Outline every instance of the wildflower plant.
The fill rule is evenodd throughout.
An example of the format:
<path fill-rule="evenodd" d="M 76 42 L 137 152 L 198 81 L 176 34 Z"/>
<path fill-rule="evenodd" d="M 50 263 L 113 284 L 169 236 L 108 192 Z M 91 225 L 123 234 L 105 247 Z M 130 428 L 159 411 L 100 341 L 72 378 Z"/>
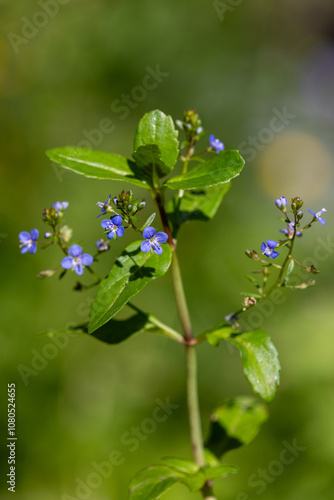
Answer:
<path fill-rule="evenodd" d="M 37 229 L 19 234 L 21 253 L 35 253 L 39 243 L 44 248 L 56 245 L 60 248 L 62 255 L 57 268 L 41 271 L 38 277 L 48 277 L 58 273 L 61 278 L 71 271 L 80 277 L 88 273 L 93 280 L 88 286 L 77 281 L 74 290 L 82 290 L 98 286 L 87 323 L 71 329 L 87 334 L 108 344 L 118 344 L 136 334 L 148 332 L 165 336 L 183 347 L 186 353 L 187 376 L 186 381 L 192 458 L 163 458 L 161 463 L 141 470 L 130 482 L 129 500 L 155 500 L 177 483 L 183 483 L 192 493 L 200 492 L 205 500 L 214 500 L 214 482 L 237 471 L 236 467 L 225 462 L 226 453 L 253 440 L 267 417 L 267 404 L 272 401 L 278 388 L 280 367 L 277 351 L 268 334 L 260 328 L 246 331 L 241 325 L 240 317 L 280 287 L 303 289 L 314 284 L 313 280 L 298 284 L 291 284 L 290 280 L 295 264 L 314 274 L 319 271 L 313 266 L 305 267 L 293 257 L 295 241 L 316 222 L 326 225 L 322 215 L 325 209 L 311 213 L 312 219 L 303 225 L 302 199 L 292 198 L 290 205 L 284 195 L 274 201 L 283 216 L 278 219 L 286 226 L 281 229 L 282 239 L 259 242 L 259 253 L 255 250 L 246 250 L 246 254 L 258 266 L 248 278 L 256 291 L 242 294 L 243 298 L 237 311 L 227 314 L 221 322 L 195 337 L 187 304 L 177 252 L 177 239 L 183 224 L 193 221 L 206 221 L 213 218 L 231 185 L 231 180 L 240 174 L 245 163 L 238 151 L 226 149 L 221 141 L 211 134 L 205 149 L 197 153 L 199 140 L 205 133 L 200 118 L 194 110 L 187 111 L 182 121 L 175 121 L 185 136 L 180 145 L 177 130 L 171 117 L 156 110 L 144 115 L 136 130 L 132 160 L 116 154 L 72 147 L 54 149 L 47 152 L 50 159 L 65 168 L 90 178 L 103 180 L 105 185 L 108 180 L 131 184 L 151 195 L 160 216 L 160 222 L 155 221 L 156 213 L 148 214 L 142 221 L 140 215 L 146 208 L 145 198 L 135 198 L 131 190 L 122 190 L 118 196 L 109 194 L 105 202 L 96 202 L 101 212 L 91 218 L 104 216 L 95 222 L 101 227 L 101 239 L 91 244 L 92 254 L 84 252 L 82 246 L 71 242 L 73 230 L 64 223 L 65 210 L 69 213 L 69 202 L 56 202 L 43 211 L 43 220 L 49 227 L 42 240 L 38 241 L 39 233 Z M 197 347 L 204 342 L 214 347 L 226 340 L 239 349 L 244 373 L 254 393 L 264 401 L 247 396 L 230 398 L 214 409 L 206 438 L 203 437 L 197 386 Z M 181 329 L 176 331 L 149 312 L 140 309 L 130 301 L 152 281 L 165 275 L 170 269 Z M 138 238 L 123 250 L 105 278 L 101 279 L 93 270 L 94 263 L 105 255 L 110 248 L 116 249 L 126 230 L 133 231 Z M 117 319 L 117 314 L 126 306 L 131 312 L 127 319 Z M 182 174 L 173 175 L 173 170 L 178 160 L 182 163 Z M 103 198 L 110 189 L 103 186 Z"/>

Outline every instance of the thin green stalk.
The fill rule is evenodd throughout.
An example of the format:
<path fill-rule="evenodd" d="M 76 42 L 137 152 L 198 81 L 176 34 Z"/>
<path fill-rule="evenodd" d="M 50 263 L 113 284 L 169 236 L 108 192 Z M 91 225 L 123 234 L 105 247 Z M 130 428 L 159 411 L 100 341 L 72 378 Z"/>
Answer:
<path fill-rule="evenodd" d="M 172 234 L 167 217 L 158 188 L 156 187 L 153 193 L 154 199 L 158 207 L 164 229 L 169 237 L 168 241 L 173 251 L 171 270 L 175 299 L 179 317 L 184 337 L 184 341 L 186 352 L 186 371 L 187 401 L 189 418 L 191 442 L 194 460 L 199 467 L 205 466 L 205 461 L 203 440 L 199 405 L 198 394 L 197 367 L 196 348 L 196 340 L 193 335 L 191 322 L 183 285 L 182 277 L 176 252 L 176 241 L 172 238 Z M 217 500 L 213 495 L 211 483 L 209 482 L 204 486 L 201 491 L 204 500 Z"/>
<path fill-rule="evenodd" d="M 186 345 L 187 388 L 187 401 L 188 405 L 190 429 L 192 449 L 195 462 L 199 466 L 204 466 L 205 463 L 202 432 L 200 418 L 200 414 L 198 398 L 197 377 L 197 363 L 195 345 Z"/>
<path fill-rule="evenodd" d="M 175 249 L 172 256 L 171 271 L 175 298 L 179 316 L 181 324 L 185 339 L 190 343 L 194 341 L 191 322 L 185 295 L 184 291 L 182 278 L 178 261 L 177 255 Z"/>

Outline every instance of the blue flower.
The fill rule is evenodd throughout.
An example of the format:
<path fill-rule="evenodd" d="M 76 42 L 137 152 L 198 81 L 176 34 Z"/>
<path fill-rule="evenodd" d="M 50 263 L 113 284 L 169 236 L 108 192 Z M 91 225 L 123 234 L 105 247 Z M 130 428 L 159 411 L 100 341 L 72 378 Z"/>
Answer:
<path fill-rule="evenodd" d="M 111 211 L 109 202 L 111 198 L 111 195 L 109 195 L 109 196 L 105 202 L 98 202 L 95 204 L 101 208 L 101 212 L 96 218 L 100 217 L 102 215 Z M 114 199 L 115 201 L 115 198 Z"/>
<path fill-rule="evenodd" d="M 286 211 L 287 204 L 287 200 L 286 197 L 283 196 L 275 200 L 275 203 L 278 208 L 283 211 Z"/>
<path fill-rule="evenodd" d="M 65 210 L 68 208 L 69 204 L 70 203 L 66 201 L 62 202 L 58 201 L 55 203 L 54 203 L 50 206 L 53 206 L 51 207 L 58 211 Z"/>
<path fill-rule="evenodd" d="M 92 264 L 94 259 L 90 254 L 82 254 L 82 247 L 74 243 L 68 250 L 69 256 L 63 258 L 61 262 L 61 266 L 65 269 L 71 269 L 75 271 L 77 275 L 82 275 L 84 271 L 84 266 L 88 266 Z"/>
<path fill-rule="evenodd" d="M 217 139 L 215 138 L 213 134 L 212 133 L 209 137 L 209 144 L 210 148 L 215 150 L 218 153 L 223 150 L 225 149 L 225 147 L 223 143 Z"/>
<path fill-rule="evenodd" d="M 322 225 L 326 225 L 326 221 L 322 218 L 321 217 L 322 213 L 328 211 L 324 208 L 322 208 L 319 212 L 315 213 L 313 211 L 309 210 L 308 210 L 314 217 L 314 219 L 318 220 Z"/>
<path fill-rule="evenodd" d="M 98 252 L 101 253 L 109 250 L 109 247 L 107 242 L 106 242 L 102 239 L 101 239 L 96 242 L 96 247 L 98 248 Z"/>
<path fill-rule="evenodd" d="M 168 235 L 164 232 L 159 232 L 157 233 L 155 228 L 151 227 L 144 228 L 143 234 L 144 240 L 141 244 L 141 250 L 145 253 L 153 250 L 157 255 L 161 255 L 163 250 L 160 244 L 165 243 L 168 239 Z"/>
<path fill-rule="evenodd" d="M 109 231 L 107 235 L 108 239 L 112 239 L 116 236 L 120 237 L 124 235 L 124 227 L 120 224 L 122 224 L 122 218 L 120 215 L 116 215 L 110 219 L 106 219 L 101 222 L 101 226 L 105 229 Z"/>
<path fill-rule="evenodd" d="M 294 228 L 295 224 L 293 221 L 288 224 L 287 229 L 280 229 L 279 231 L 283 233 L 290 239 L 292 239 L 294 232 Z M 302 231 L 297 231 L 296 234 L 297 237 L 302 237 L 303 235 Z"/>
<path fill-rule="evenodd" d="M 264 255 L 273 259 L 277 257 L 279 254 L 278 252 L 274 250 L 278 245 L 278 243 L 274 240 L 267 240 L 267 244 L 266 244 L 263 242 L 261 246 L 261 250 Z"/>
<path fill-rule="evenodd" d="M 25 253 L 29 251 L 29 253 L 33 254 L 35 253 L 37 249 L 37 245 L 36 241 L 38 238 L 39 232 L 37 229 L 33 229 L 29 232 L 25 231 L 19 233 L 20 246 L 21 250 L 21 254 Z"/>

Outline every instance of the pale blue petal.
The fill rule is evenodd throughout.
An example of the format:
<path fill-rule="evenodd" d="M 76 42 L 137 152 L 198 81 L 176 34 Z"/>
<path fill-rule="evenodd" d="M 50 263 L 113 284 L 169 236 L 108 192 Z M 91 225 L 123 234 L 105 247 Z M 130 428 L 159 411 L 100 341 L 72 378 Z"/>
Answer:
<path fill-rule="evenodd" d="M 164 232 L 158 232 L 155 236 L 155 240 L 159 242 L 160 243 L 165 243 L 168 239 L 168 235 Z"/>
<path fill-rule="evenodd" d="M 32 229 L 30 235 L 31 233 L 31 237 L 33 241 L 36 241 L 39 235 L 39 233 L 38 229 Z"/>
<path fill-rule="evenodd" d="M 145 253 L 149 252 L 151 249 L 151 243 L 149 241 L 145 240 L 141 243 L 141 251 Z"/>
<path fill-rule="evenodd" d="M 21 242 L 27 242 L 31 240 L 31 236 L 29 232 L 25 231 L 23 231 L 19 233 L 19 238 Z"/>
<path fill-rule="evenodd" d="M 61 266 L 65 269 L 71 269 L 73 266 L 73 261 L 72 257 L 66 256 L 68 257 L 63 258 L 61 262 Z"/>
<path fill-rule="evenodd" d="M 152 242 L 152 247 L 154 251 L 157 255 L 161 255 L 163 251 L 161 245 L 160 247 L 159 243 L 154 242 L 153 244 Z"/>
<path fill-rule="evenodd" d="M 37 246 L 36 242 L 33 242 L 30 247 L 29 250 L 30 253 L 32 254 L 36 253 L 37 247 Z"/>
<path fill-rule="evenodd" d="M 111 219 L 105 219 L 101 221 L 101 226 L 105 229 L 109 229 L 112 223 L 110 220 Z"/>
<path fill-rule="evenodd" d="M 81 275 L 84 273 L 84 269 L 82 265 L 80 264 L 76 264 L 74 267 L 74 272 L 75 270 L 76 274 Z"/>
<path fill-rule="evenodd" d="M 119 226 L 116 231 L 116 235 L 119 237 L 122 237 L 124 234 L 124 228 L 123 226 Z"/>
<path fill-rule="evenodd" d="M 88 266 L 92 264 L 94 259 L 90 254 L 84 253 L 81 257 L 81 263 L 86 266 Z"/>
<path fill-rule="evenodd" d="M 111 222 L 116 225 L 119 226 L 122 224 L 122 217 L 119 215 L 115 215 L 117 216 L 112 217 Z"/>
<path fill-rule="evenodd" d="M 69 255 L 71 255 L 73 257 L 77 257 L 81 255 L 82 253 L 82 247 L 76 244 L 75 244 L 71 246 L 68 251 Z"/>
<path fill-rule="evenodd" d="M 107 238 L 109 239 L 113 239 L 115 236 L 116 232 L 115 227 L 107 234 Z"/>
<path fill-rule="evenodd" d="M 24 246 L 23 246 L 20 252 L 22 254 L 26 253 L 27 251 L 28 253 L 29 247 L 28 245 Z"/>
<path fill-rule="evenodd" d="M 148 227 L 143 230 L 143 235 L 144 239 L 149 239 L 155 235 L 156 231 L 157 230 L 153 227 Z"/>

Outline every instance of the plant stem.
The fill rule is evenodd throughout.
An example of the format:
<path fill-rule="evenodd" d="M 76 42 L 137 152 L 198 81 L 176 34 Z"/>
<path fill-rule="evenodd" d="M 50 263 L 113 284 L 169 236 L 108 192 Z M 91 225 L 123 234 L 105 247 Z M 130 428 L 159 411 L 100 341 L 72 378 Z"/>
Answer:
<path fill-rule="evenodd" d="M 195 340 L 193 335 L 191 322 L 187 304 L 183 286 L 183 283 L 179 265 L 177 255 L 175 249 L 172 256 L 171 271 L 175 297 L 177 309 L 185 339 L 191 344 Z"/>
<path fill-rule="evenodd" d="M 169 236 L 168 241 L 173 251 L 171 267 L 171 271 L 176 304 L 183 333 L 186 352 L 186 368 L 187 400 L 190 429 L 191 442 L 194 460 L 199 467 L 205 466 L 204 447 L 202 433 L 198 393 L 197 367 L 196 346 L 197 342 L 193 334 L 190 316 L 183 285 L 182 277 L 176 251 L 176 242 L 173 238 L 169 223 L 160 194 L 159 189 L 156 187 L 152 194 L 158 207 L 164 230 Z M 201 491 L 204 500 L 217 500 L 213 495 L 211 483 L 207 482 L 203 487 Z"/>

